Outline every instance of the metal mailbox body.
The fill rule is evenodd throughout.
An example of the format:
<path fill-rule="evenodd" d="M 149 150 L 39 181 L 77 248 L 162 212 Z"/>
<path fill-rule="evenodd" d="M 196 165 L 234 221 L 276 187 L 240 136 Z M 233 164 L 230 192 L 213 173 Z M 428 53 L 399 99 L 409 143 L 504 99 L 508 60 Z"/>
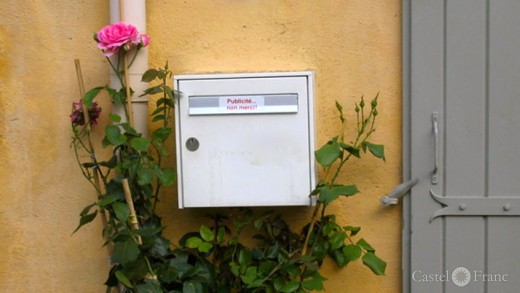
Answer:
<path fill-rule="evenodd" d="M 192 207 L 271 206 L 284 206 L 307 205 L 311 203 L 309 195 L 315 185 L 313 99 L 314 73 L 305 72 L 181 75 L 174 77 L 175 88 L 181 93 L 175 109 L 179 204 L 179 208 Z"/>

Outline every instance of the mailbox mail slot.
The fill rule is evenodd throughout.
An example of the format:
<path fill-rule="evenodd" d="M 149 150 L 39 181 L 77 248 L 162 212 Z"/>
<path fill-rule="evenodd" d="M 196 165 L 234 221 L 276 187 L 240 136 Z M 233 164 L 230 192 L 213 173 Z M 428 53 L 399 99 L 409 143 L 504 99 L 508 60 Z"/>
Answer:
<path fill-rule="evenodd" d="M 313 72 L 285 72 L 279 73 L 183 75 L 174 77 L 175 88 L 182 93 L 176 105 L 176 129 L 179 207 L 283 206 L 308 205 L 312 202 L 309 195 L 315 184 L 314 144 L 313 95 Z"/>

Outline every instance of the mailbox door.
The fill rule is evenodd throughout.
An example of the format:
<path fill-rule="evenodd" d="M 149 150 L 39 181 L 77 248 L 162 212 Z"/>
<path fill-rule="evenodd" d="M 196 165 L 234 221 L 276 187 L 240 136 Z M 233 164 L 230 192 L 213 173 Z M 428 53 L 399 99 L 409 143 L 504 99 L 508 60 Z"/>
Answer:
<path fill-rule="evenodd" d="M 199 76 L 176 77 L 176 88 L 182 93 L 176 108 L 178 165 L 179 175 L 179 207 L 256 206 L 305 205 L 310 203 L 309 194 L 314 186 L 312 96 L 308 88 L 313 76 L 309 74 L 301 74 L 294 76 L 275 76 L 270 74 L 263 76 L 219 75 L 215 77 Z"/>

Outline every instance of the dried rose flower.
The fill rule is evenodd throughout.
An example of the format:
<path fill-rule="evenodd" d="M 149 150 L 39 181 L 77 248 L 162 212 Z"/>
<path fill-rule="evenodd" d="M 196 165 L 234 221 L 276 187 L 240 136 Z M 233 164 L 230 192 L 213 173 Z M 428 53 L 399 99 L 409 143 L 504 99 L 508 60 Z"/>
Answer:
<path fill-rule="evenodd" d="M 72 114 L 70 116 L 71 122 L 75 125 L 84 126 L 85 124 L 85 119 L 84 119 L 82 102 L 81 100 L 78 102 L 73 102 L 72 110 Z M 88 110 L 89 114 L 90 124 L 93 125 L 97 125 L 97 119 L 100 117 L 101 109 L 96 102 L 93 102 L 92 107 Z"/>

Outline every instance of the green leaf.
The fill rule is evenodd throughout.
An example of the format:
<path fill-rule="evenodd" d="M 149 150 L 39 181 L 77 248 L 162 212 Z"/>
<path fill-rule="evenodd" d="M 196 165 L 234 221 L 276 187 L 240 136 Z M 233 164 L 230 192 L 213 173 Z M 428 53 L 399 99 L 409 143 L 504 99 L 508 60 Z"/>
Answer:
<path fill-rule="evenodd" d="M 335 196 L 347 196 L 345 197 L 351 196 L 355 194 L 359 193 L 359 191 L 355 185 L 337 185 L 332 187 L 332 192 L 333 192 Z"/>
<path fill-rule="evenodd" d="M 232 274 L 237 277 L 240 275 L 240 266 L 238 264 L 234 263 L 231 263 L 229 264 Z"/>
<path fill-rule="evenodd" d="M 161 121 L 165 119 L 165 116 L 161 114 L 161 115 L 154 116 L 152 120 L 152 122 L 154 122 Z"/>
<path fill-rule="evenodd" d="M 169 100 L 165 98 L 161 98 L 156 101 L 156 106 L 159 107 L 162 105 L 166 104 L 166 101 Z"/>
<path fill-rule="evenodd" d="M 207 242 L 203 242 L 197 247 L 198 251 L 202 253 L 206 253 L 210 251 L 213 247 L 213 245 L 211 243 Z"/>
<path fill-rule="evenodd" d="M 200 233 L 196 232 L 188 232 L 180 238 L 178 242 L 180 246 L 185 247 L 186 247 L 186 244 L 187 240 L 193 237 L 201 238 L 200 237 Z"/>
<path fill-rule="evenodd" d="M 163 92 L 162 85 L 158 85 L 144 90 L 144 94 L 140 95 L 142 96 L 147 95 L 145 94 L 151 95 Z"/>
<path fill-rule="evenodd" d="M 201 238 L 197 237 L 191 237 L 186 240 L 185 246 L 188 248 L 198 248 L 203 242 L 203 240 Z"/>
<path fill-rule="evenodd" d="M 104 87 L 96 87 L 91 89 L 86 93 L 85 94 L 83 100 L 84 105 L 89 109 L 93 107 L 93 101 L 94 99 Z"/>
<path fill-rule="evenodd" d="M 157 76 L 159 72 L 158 70 L 154 69 L 148 69 L 143 75 L 141 81 L 144 82 L 149 82 L 155 79 Z"/>
<path fill-rule="evenodd" d="M 136 293 L 163 293 L 163 289 L 162 291 L 161 288 L 160 283 L 156 280 L 147 280 L 145 284 L 141 284 L 137 286 L 136 287 Z"/>
<path fill-rule="evenodd" d="M 128 264 L 122 268 L 121 269 L 125 275 L 129 280 L 140 280 L 144 278 L 149 273 L 148 269 L 148 265 L 147 262 L 144 257 L 139 257 L 137 260 Z"/>
<path fill-rule="evenodd" d="M 322 234 L 325 236 L 330 237 L 332 236 L 334 232 L 338 231 L 340 227 L 339 226 L 336 222 L 333 221 L 329 221 L 323 226 L 322 230 Z"/>
<path fill-rule="evenodd" d="M 315 156 L 317 161 L 321 166 L 325 168 L 329 166 L 337 160 L 342 155 L 341 150 L 337 141 L 337 138 L 334 138 L 334 139 L 330 141 L 315 152 Z"/>
<path fill-rule="evenodd" d="M 162 107 L 158 107 L 153 111 L 151 115 L 153 116 L 163 112 L 165 109 L 165 108 L 163 105 Z"/>
<path fill-rule="evenodd" d="M 138 185 L 143 186 L 151 183 L 153 179 L 153 172 L 149 169 L 141 165 L 138 165 L 136 174 L 137 174 Z"/>
<path fill-rule="evenodd" d="M 170 128 L 163 127 L 156 129 L 152 134 L 152 140 L 155 141 L 159 142 L 163 142 L 167 139 L 171 132 L 171 130 Z"/>
<path fill-rule="evenodd" d="M 261 276 L 266 276 L 277 267 L 278 263 L 278 262 L 267 260 L 269 261 L 261 261 L 258 268 L 258 274 Z"/>
<path fill-rule="evenodd" d="M 170 245 L 170 241 L 162 237 L 154 237 L 153 245 L 150 250 L 150 255 L 153 257 L 159 258 L 163 257 L 168 253 L 168 249 Z"/>
<path fill-rule="evenodd" d="M 175 169 L 171 168 L 164 168 L 160 170 L 162 171 L 161 172 L 157 172 L 157 175 L 161 183 L 165 186 L 169 186 L 175 183 L 176 178 L 176 174 Z"/>
<path fill-rule="evenodd" d="M 311 254 L 313 256 L 320 260 L 320 261 L 324 259 L 327 254 L 328 249 L 328 245 L 323 241 L 316 241 L 313 245 L 312 247 Z"/>
<path fill-rule="evenodd" d="M 369 252 L 375 252 L 375 249 L 363 238 L 361 238 L 356 244 L 360 246 L 362 248 Z"/>
<path fill-rule="evenodd" d="M 95 204 L 96 203 L 93 203 L 87 206 L 80 212 L 80 216 L 83 216 L 87 215 L 90 210 Z"/>
<path fill-rule="evenodd" d="M 367 142 L 365 144 L 368 149 L 375 157 L 380 158 L 384 160 L 386 160 L 385 158 L 384 151 L 384 147 L 385 146 L 381 145 L 374 144 Z"/>
<path fill-rule="evenodd" d="M 126 123 L 121 123 L 120 126 L 124 129 L 126 133 L 124 134 L 135 137 L 140 137 L 141 135 L 132 127 L 131 127 L 129 123 L 125 122 Z"/>
<path fill-rule="evenodd" d="M 329 247 L 333 250 L 335 250 L 337 249 L 344 245 L 344 240 L 345 240 L 347 236 L 346 233 L 342 232 L 337 232 L 339 233 L 335 233 L 330 239 L 329 242 L 331 246 Z"/>
<path fill-rule="evenodd" d="M 109 113 L 108 118 L 109 116 L 109 119 L 115 123 L 120 123 L 121 119 L 122 118 L 118 115 L 117 114 Z"/>
<path fill-rule="evenodd" d="M 193 281 L 187 281 L 183 283 L 183 293 L 202 293 L 204 292 L 203 287 L 199 282 Z"/>
<path fill-rule="evenodd" d="M 277 291 L 287 293 L 296 291 L 300 286 L 300 284 L 298 281 L 294 280 L 285 281 L 281 278 L 278 278 L 274 280 L 274 286 Z"/>
<path fill-rule="evenodd" d="M 118 90 L 108 87 L 106 87 L 106 89 L 108 93 L 111 98 L 112 102 L 117 105 L 122 105 L 123 99 L 123 95 L 121 91 L 116 91 Z M 123 87 L 121 90 L 125 90 Z"/>
<path fill-rule="evenodd" d="M 252 258 L 249 252 L 243 249 L 239 251 L 239 265 L 240 263 L 241 267 L 243 266 L 248 266 L 251 262 Z"/>
<path fill-rule="evenodd" d="M 109 194 L 111 195 L 104 196 L 102 200 L 97 203 L 98 206 L 103 207 L 107 206 L 107 205 L 111 204 L 119 199 L 119 197 L 118 196 L 114 194 Z"/>
<path fill-rule="evenodd" d="M 344 267 L 348 262 L 346 257 L 343 253 L 341 249 L 336 249 L 335 251 L 334 249 L 332 256 L 335 261 L 337 266 L 340 268 Z"/>
<path fill-rule="evenodd" d="M 275 242 L 275 244 L 271 245 L 268 249 L 266 253 L 266 257 L 270 259 L 276 259 L 278 256 L 280 252 L 280 244 L 279 242 Z"/>
<path fill-rule="evenodd" d="M 204 225 L 202 225 L 200 229 L 200 234 L 203 240 L 204 240 L 208 242 L 212 241 L 214 237 L 214 233 L 208 227 Z"/>
<path fill-rule="evenodd" d="M 73 234 L 79 230 L 82 226 L 93 221 L 95 218 L 97 214 L 97 211 L 94 212 L 80 217 L 80 222 L 78 226 L 73 232 Z"/>
<path fill-rule="evenodd" d="M 318 265 L 315 257 L 310 255 L 303 255 L 305 256 L 301 256 L 300 259 L 304 264 L 306 267 L 308 271 L 314 272 L 318 271 L 320 267 Z"/>
<path fill-rule="evenodd" d="M 348 152 L 358 158 L 360 158 L 360 149 L 354 147 L 350 145 L 342 143 L 339 143 L 340 147 Z"/>
<path fill-rule="evenodd" d="M 223 242 L 225 234 L 225 228 L 223 227 L 219 227 L 217 235 L 217 243 L 219 244 Z"/>
<path fill-rule="evenodd" d="M 325 205 L 327 205 L 338 197 L 338 196 L 333 193 L 331 189 L 328 186 L 320 188 L 320 194 L 317 200 Z"/>
<path fill-rule="evenodd" d="M 289 263 L 282 266 L 282 270 L 287 273 L 291 276 L 299 276 L 301 273 L 300 266 L 293 263 Z"/>
<path fill-rule="evenodd" d="M 384 275 L 386 267 L 386 262 L 381 259 L 371 252 L 368 252 L 363 256 L 362 261 L 363 259 L 363 264 L 370 268 L 374 274 L 379 275 Z"/>
<path fill-rule="evenodd" d="M 357 245 L 350 244 L 346 246 L 341 250 L 347 259 L 348 262 L 351 262 L 356 260 L 360 257 L 362 253 L 362 248 Z"/>
<path fill-rule="evenodd" d="M 113 249 L 113 253 L 112 256 L 113 260 L 119 263 L 123 266 L 130 262 L 134 261 L 138 258 L 140 251 L 136 243 L 131 239 L 129 239 L 123 242 L 115 242 Z"/>
<path fill-rule="evenodd" d="M 323 291 L 324 289 L 324 280 L 328 280 L 322 276 L 317 272 L 315 272 L 309 276 L 311 278 L 307 278 L 303 281 L 302 282 L 302 286 L 306 289 L 312 291 Z"/>
<path fill-rule="evenodd" d="M 126 276 L 121 270 L 117 270 L 115 273 L 116 278 L 127 287 L 129 288 L 133 288 L 133 287 L 130 281 Z"/>
<path fill-rule="evenodd" d="M 109 140 L 108 140 L 106 136 L 102 139 L 102 142 L 101 143 L 103 148 L 105 148 L 111 144 Z"/>
<path fill-rule="evenodd" d="M 355 236 L 361 229 L 361 227 L 347 226 L 346 226 L 342 228 L 346 231 L 350 231 L 350 236 Z"/>
<path fill-rule="evenodd" d="M 125 203 L 120 202 L 116 202 L 112 204 L 112 206 L 113 208 L 117 219 L 122 222 L 126 222 L 127 221 L 130 214 L 130 211 L 128 205 Z"/>
<path fill-rule="evenodd" d="M 252 259 L 256 261 L 256 260 L 260 260 L 264 258 L 265 257 L 263 249 L 262 249 L 258 247 L 253 247 L 251 250 L 251 255 Z"/>
<path fill-rule="evenodd" d="M 140 236 L 147 237 L 152 236 L 162 231 L 164 227 L 151 227 L 145 228 L 147 227 L 138 230 L 136 230 L 133 232 Z"/>
<path fill-rule="evenodd" d="M 136 138 L 132 138 L 130 142 L 131 147 L 139 151 L 147 151 L 150 145 L 150 141 L 148 139 L 141 137 L 134 137 Z"/>
<path fill-rule="evenodd" d="M 174 99 L 175 95 L 171 88 L 168 85 L 167 87 L 166 85 L 165 90 L 170 99 L 171 102 Z"/>
<path fill-rule="evenodd" d="M 105 129 L 106 138 L 107 138 L 110 143 L 116 146 L 125 143 L 127 139 L 125 135 L 121 134 L 121 129 L 117 126 L 111 125 L 107 125 Z"/>
<path fill-rule="evenodd" d="M 258 271 L 256 266 L 251 266 L 246 269 L 245 273 L 242 277 L 241 275 L 241 280 L 246 284 L 248 288 L 254 288 L 259 286 L 262 284 L 262 280 L 258 277 Z"/>

